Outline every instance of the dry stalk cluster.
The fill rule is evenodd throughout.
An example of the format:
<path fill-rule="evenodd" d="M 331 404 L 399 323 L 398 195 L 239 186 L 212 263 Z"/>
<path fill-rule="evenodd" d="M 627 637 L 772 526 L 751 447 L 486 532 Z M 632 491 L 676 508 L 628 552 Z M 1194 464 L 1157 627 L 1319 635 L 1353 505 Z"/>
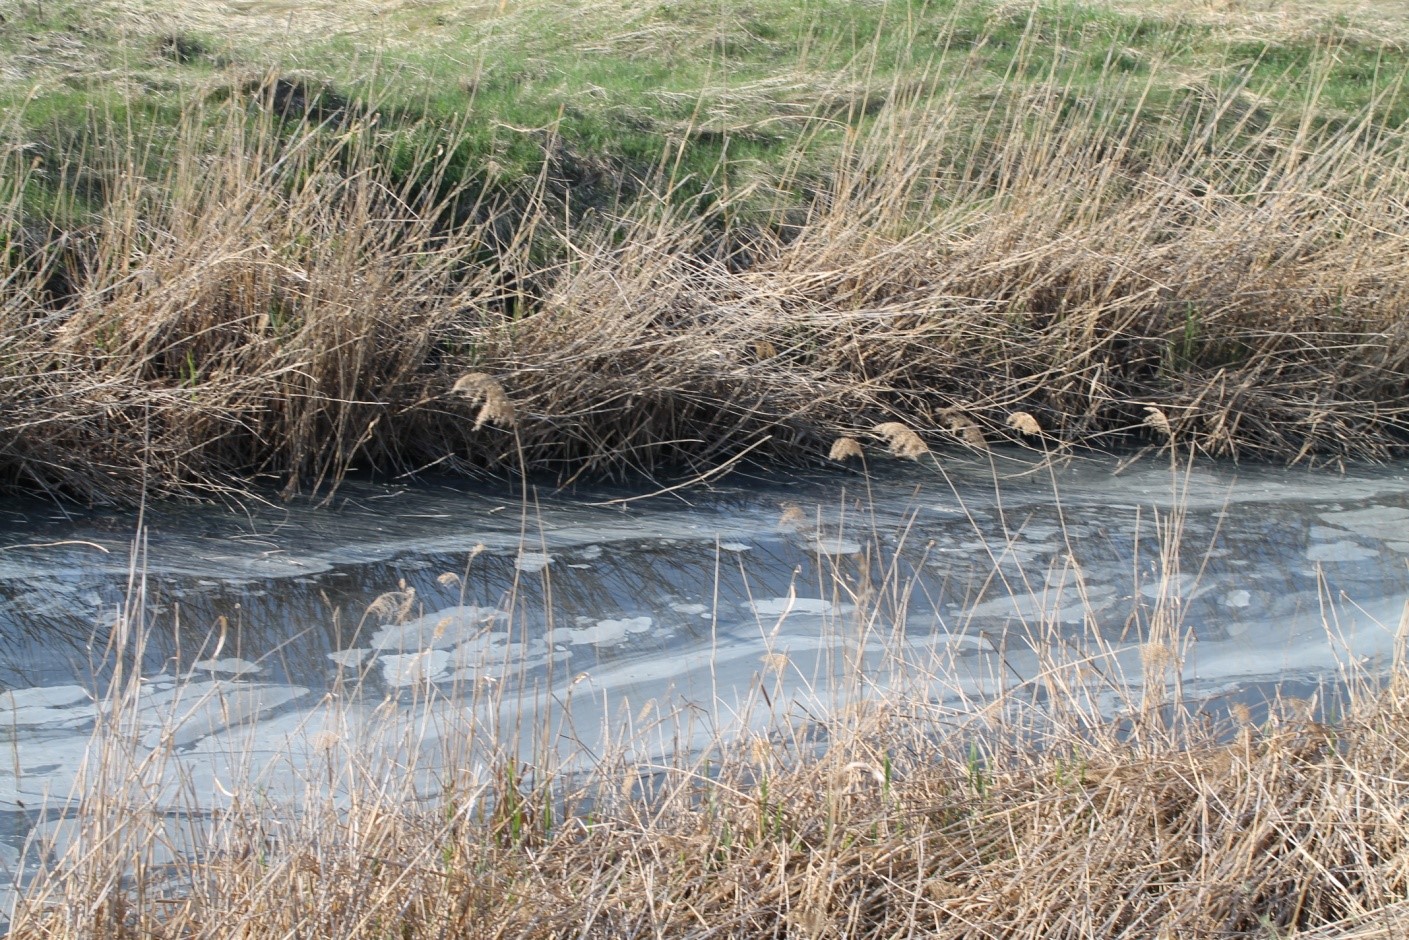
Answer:
<path fill-rule="evenodd" d="M 161 178 L 139 173 L 142 140 L 95 168 L 73 153 L 66 178 L 104 177 L 101 224 L 49 236 L 27 232 L 19 195 L 0 214 L 13 249 L 0 257 L 1 483 L 95 500 L 133 500 L 140 491 L 208 495 L 274 479 L 291 491 L 327 489 L 350 470 L 517 472 L 519 463 L 565 476 L 713 469 L 742 454 L 761 460 L 818 460 L 846 429 L 902 424 L 920 443 L 879 432 L 894 453 L 914 458 L 929 444 L 1171 442 L 1213 454 L 1299 460 L 1399 454 L 1409 429 L 1409 218 L 1402 195 L 1409 187 L 1402 137 L 1369 111 L 1339 122 L 1292 121 L 1260 120 L 1242 89 L 1196 89 L 1171 113 L 1122 112 L 1100 92 L 1135 80 L 1111 71 L 1083 98 L 1058 85 L 1003 89 L 979 115 L 955 103 L 963 62 L 946 62 L 921 94 L 894 95 L 835 157 L 833 172 L 804 211 L 781 195 L 777 213 L 760 215 L 757 186 L 701 212 L 662 193 L 568 223 L 541 184 L 498 196 L 442 185 L 455 128 L 395 173 L 375 160 L 375 128 L 355 110 L 292 135 L 274 117 L 250 118 L 259 90 L 195 103 Z M 23 147 L 0 153 L 14 180 L 37 171 Z M 792 194 L 802 182 L 780 177 L 767 190 Z"/>

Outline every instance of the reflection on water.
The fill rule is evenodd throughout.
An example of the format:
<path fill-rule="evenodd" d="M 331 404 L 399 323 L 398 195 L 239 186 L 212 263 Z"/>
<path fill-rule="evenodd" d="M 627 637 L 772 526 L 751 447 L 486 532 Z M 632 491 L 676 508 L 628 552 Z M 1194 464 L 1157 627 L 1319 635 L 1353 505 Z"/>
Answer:
<path fill-rule="evenodd" d="M 803 616 L 810 598 L 835 604 L 860 600 L 883 617 L 903 614 L 906 631 L 973 634 L 1059 624 L 1115 642 L 1138 642 L 1159 599 L 1176 599 L 1182 620 L 1202 641 L 1247 636 L 1268 663 L 1300 628 L 1320 629 L 1323 600 L 1343 596 L 1371 605 L 1400 596 L 1409 544 L 1409 490 L 1399 469 L 1364 470 L 1344 477 L 1268 469 L 1203 468 L 1176 475 L 1151 463 L 1112 477 L 1108 465 L 1082 464 L 1010 478 L 995 488 L 988 462 L 946 463 L 943 476 L 911 466 L 871 481 L 832 478 L 722 487 L 688 497 L 603 506 L 591 497 L 539 493 L 528 511 L 517 500 L 435 486 L 411 488 L 352 487 L 335 509 L 258 507 L 244 514 L 188 505 L 152 512 L 134 558 L 135 519 L 104 514 L 69 516 L 43 505 L 9 510 L 0 538 L 0 686 L 12 689 L 93 683 L 113 666 L 109 629 L 138 585 L 148 631 L 141 669 L 148 676 L 226 675 L 321 689 L 364 660 L 458 646 L 433 635 L 444 611 L 481 611 L 449 629 L 460 645 L 476 634 L 566 654 L 574 669 L 661 656 L 705 642 L 725 645 L 769 630 L 781 611 L 776 599 L 795 596 L 789 617 Z M 402 623 L 402 649 L 387 643 L 389 623 Z M 427 677 L 455 678 L 449 655 Z"/>
<path fill-rule="evenodd" d="M 9 810 L 0 862 L 9 859 L 42 816 L 34 807 L 68 797 L 100 708 L 93 696 L 113 674 L 144 678 L 130 705 L 140 746 L 165 753 L 189 792 L 229 793 L 236 759 L 278 755 L 325 732 L 348 741 L 359 718 L 382 723 L 392 713 L 495 725 L 550 706 L 573 741 L 586 747 L 622 705 L 634 712 L 654 698 L 689 704 L 711 735 L 747 711 L 739 704 L 766 687 L 769 701 L 860 694 L 882 687 L 881 654 L 924 657 L 922 698 L 986 694 L 999 682 L 1039 672 L 1050 645 L 1112 652 L 1102 667 L 1112 687 L 1150 679 L 1140 645 L 1154 633 L 1178 637 L 1178 676 L 1186 691 L 1215 697 L 1278 681 L 1315 682 L 1351 658 L 1389 655 L 1403 600 L 1409 545 L 1409 487 L 1402 467 L 1365 469 L 1338 476 L 1267 468 L 1202 467 L 1177 473 L 1152 461 L 1116 475 L 1104 460 L 1036 470 L 1003 456 L 990 461 L 945 459 L 942 469 L 906 465 L 876 475 L 739 482 L 677 497 L 610 503 L 615 493 L 534 494 L 532 501 L 432 484 L 413 487 L 349 486 L 334 508 L 254 507 L 243 513 L 190 505 L 149 510 L 141 540 L 133 517 L 11 504 L 0 518 L 0 686 L 10 766 L 0 769 L 0 810 Z M 117 624 L 142 631 L 142 643 L 111 644 Z M 361 688 L 365 708 L 348 706 L 351 685 Z"/>

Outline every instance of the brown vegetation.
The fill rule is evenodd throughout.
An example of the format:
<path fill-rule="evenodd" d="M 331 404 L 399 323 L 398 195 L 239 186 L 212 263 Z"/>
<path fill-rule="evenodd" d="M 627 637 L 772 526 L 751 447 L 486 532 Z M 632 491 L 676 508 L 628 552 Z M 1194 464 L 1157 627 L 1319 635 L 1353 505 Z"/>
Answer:
<path fill-rule="evenodd" d="M 62 233 L 24 230 L 23 186 L 13 188 L 1 283 L 0 482 L 91 501 L 247 491 L 251 481 L 275 481 L 287 491 L 325 491 L 352 468 L 396 474 L 431 467 L 470 473 L 533 470 L 568 476 L 709 471 L 741 455 L 770 460 L 821 459 L 833 439 L 899 421 L 929 443 L 1025 442 L 1032 432 L 1007 416 L 1026 413 L 1051 446 L 1173 441 L 1215 455 L 1295 460 L 1382 457 L 1403 452 L 1409 420 L 1409 223 L 1402 197 L 1409 183 L 1400 134 L 1381 125 L 1373 108 L 1341 120 L 1274 121 L 1242 87 L 1185 89 L 1177 110 L 1124 112 L 1099 88 L 1130 85 L 1114 68 L 1090 91 L 1040 83 L 997 96 L 986 115 L 959 107 L 944 83 L 964 80 L 955 67 L 918 95 L 896 90 L 864 136 L 853 136 L 827 180 L 769 180 L 778 193 L 812 192 L 808 206 L 762 198 L 763 185 L 722 197 L 708 211 L 661 196 L 571 220 L 549 175 L 496 197 L 445 183 L 450 128 L 395 173 L 374 159 L 375 122 L 351 108 L 290 138 L 243 93 L 195 103 L 160 180 L 137 171 L 143 140 L 112 148 L 100 224 Z M 452 394 L 465 374 L 493 377 L 495 396 Z M 22 147 L 3 156 L 14 180 L 39 171 Z M 76 189 L 94 174 L 78 161 L 61 169 Z"/>

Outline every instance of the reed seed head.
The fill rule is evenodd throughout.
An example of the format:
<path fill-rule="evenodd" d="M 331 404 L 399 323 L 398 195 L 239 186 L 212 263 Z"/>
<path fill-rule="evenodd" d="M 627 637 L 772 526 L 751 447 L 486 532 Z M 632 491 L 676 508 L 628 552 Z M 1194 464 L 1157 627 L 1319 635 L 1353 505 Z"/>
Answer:
<path fill-rule="evenodd" d="M 770 673 L 777 674 L 782 674 L 787 667 L 789 662 L 788 658 L 785 654 L 777 653 L 769 653 L 761 656 L 761 661 L 765 670 Z"/>
<path fill-rule="evenodd" d="M 987 450 L 987 443 L 978 425 L 961 410 L 956 408 L 951 408 L 941 412 L 946 428 L 970 446 L 980 450 Z"/>
<path fill-rule="evenodd" d="M 1167 438 L 1173 438 L 1173 428 L 1165 412 L 1155 406 L 1146 406 L 1144 409 L 1147 414 L 1143 422 L 1145 426 L 1155 429 Z"/>
<path fill-rule="evenodd" d="M 368 614 L 375 616 L 383 622 L 392 623 L 402 620 L 409 611 L 414 602 L 414 589 L 406 591 L 393 591 L 384 593 L 373 600 L 366 609 Z"/>
<path fill-rule="evenodd" d="M 864 454 L 863 449 L 859 442 L 853 438 L 846 436 L 841 436 L 834 441 L 828 455 L 829 460 L 841 462 L 851 459 L 862 458 Z"/>
<path fill-rule="evenodd" d="M 1006 420 L 1006 426 L 1014 429 L 1025 435 L 1034 436 L 1041 436 L 1043 432 L 1041 426 L 1030 413 L 1023 411 L 1017 411 L 1010 414 Z"/>
<path fill-rule="evenodd" d="M 514 428 L 517 424 L 516 409 L 498 381 L 486 373 L 474 372 L 461 376 L 451 390 L 471 401 L 482 403 L 473 429 L 478 430 L 488 422 L 504 428 Z"/>
<path fill-rule="evenodd" d="M 1155 673 L 1162 672 L 1177 665 L 1179 660 L 1177 654 L 1170 644 L 1163 642 L 1148 642 L 1140 647 L 1140 655 L 1142 663 L 1146 670 Z"/>
<path fill-rule="evenodd" d="M 782 506 L 783 511 L 776 526 L 780 529 L 800 529 L 808 524 L 808 517 L 798 505 L 791 503 L 787 503 Z"/>
<path fill-rule="evenodd" d="M 873 433 L 887 442 L 889 452 L 894 456 L 907 459 L 916 459 L 929 453 L 929 448 L 917 433 L 902 423 L 898 422 L 886 422 L 877 425 L 872 429 Z"/>

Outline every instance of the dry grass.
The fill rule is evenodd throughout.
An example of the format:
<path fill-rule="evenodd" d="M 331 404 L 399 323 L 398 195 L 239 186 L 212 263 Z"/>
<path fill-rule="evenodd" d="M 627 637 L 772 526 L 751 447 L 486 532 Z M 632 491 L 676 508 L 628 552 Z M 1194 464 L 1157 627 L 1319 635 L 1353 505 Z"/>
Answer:
<path fill-rule="evenodd" d="M 334 35 L 360 36 L 369 47 L 384 41 L 391 32 L 385 25 L 390 20 L 412 19 L 418 28 L 444 27 L 447 17 L 473 18 L 501 15 L 507 5 L 494 0 L 479 3 L 456 0 L 252 0 L 99 0 L 92 6 L 94 16 L 108 26 L 141 33 L 195 33 L 238 36 L 241 40 L 258 43 L 280 43 Z"/>
<path fill-rule="evenodd" d="M 441 128 L 396 169 L 381 162 L 370 109 L 316 115 L 294 133 L 277 117 L 278 85 L 200 99 L 173 140 L 127 142 L 108 124 L 109 149 L 40 167 L 19 144 L 0 154 L 12 180 L 57 171 L 75 193 L 103 178 L 101 224 L 56 234 L 28 228 L 19 188 L 4 189 L 9 250 L 0 261 L 0 483 L 94 501 L 135 499 L 140 493 L 249 494 L 252 481 L 326 493 L 350 469 L 401 474 L 433 466 L 469 474 L 544 470 L 562 477 L 710 472 L 737 459 L 815 459 L 837 436 L 899 421 L 925 439 L 979 448 L 1032 435 L 1007 417 L 1020 410 L 1044 431 L 1041 443 L 1167 443 L 1154 408 L 1188 445 L 1209 454 L 1297 461 L 1388 457 L 1409 441 L 1409 222 L 1401 196 L 1409 186 L 1403 138 L 1372 109 L 1326 121 L 1312 82 L 1301 114 L 1277 115 L 1243 85 L 1191 76 L 1175 97 L 1112 64 L 1083 87 L 1013 79 L 979 113 L 960 91 L 981 48 L 956 45 L 930 73 L 891 94 L 837 155 L 826 180 L 766 176 L 702 205 L 672 201 L 668 174 L 616 208 L 573 217 L 549 159 L 540 178 L 496 195 L 446 183 L 457 128 Z M 466 399 L 449 393 L 464 374 L 493 375 L 499 393 Z M 158 179 L 138 171 L 146 147 L 171 156 Z M 1047 36 L 1024 36 L 1012 74 Z"/>
<path fill-rule="evenodd" d="M 1101 0 L 1104 4 L 1118 10 L 1154 17 L 1182 19 L 1211 24 L 1232 38 L 1258 40 L 1325 34 L 1328 24 L 1335 24 L 1339 33 L 1354 37 L 1390 38 L 1398 42 L 1409 42 L 1409 12 L 1397 4 L 1387 4 L 1371 0 L 1158 0 Z"/>
<path fill-rule="evenodd" d="M 96 500 L 125 493 L 144 478 L 154 492 L 217 492 L 241 478 L 272 473 L 296 486 L 334 484 L 354 459 L 390 467 L 415 457 L 404 427 L 387 438 L 388 424 L 444 399 L 445 380 L 426 368 L 438 346 L 454 338 L 455 307 L 482 303 L 489 286 L 459 269 L 478 242 L 474 229 L 446 230 L 407 193 L 391 189 L 370 167 L 358 166 L 358 130 L 351 130 L 345 147 L 312 152 L 274 151 L 274 135 L 231 112 L 223 151 L 212 165 L 192 151 L 157 191 L 137 178 L 122 179 L 102 225 L 77 245 L 49 245 L 10 271 L 3 288 L 9 401 L 24 401 L 23 415 L 6 429 L 11 481 Z"/>

